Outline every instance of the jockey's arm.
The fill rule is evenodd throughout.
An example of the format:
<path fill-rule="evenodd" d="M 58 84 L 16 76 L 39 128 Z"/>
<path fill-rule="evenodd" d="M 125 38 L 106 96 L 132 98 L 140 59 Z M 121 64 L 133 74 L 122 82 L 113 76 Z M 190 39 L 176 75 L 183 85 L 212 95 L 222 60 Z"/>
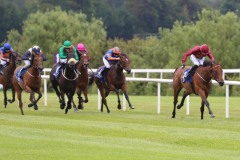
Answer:
<path fill-rule="evenodd" d="M 48 60 L 47 59 L 47 58 L 45 54 L 41 52 L 43 60 L 44 61 Z"/>
<path fill-rule="evenodd" d="M 215 63 L 215 59 L 212 53 L 209 51 L 207 55 L 212 62 Z"/>
<path fill-rule="evenodd" d="M 9 59 L 8 58 L 4 58 L 3 56 L 3 52 L 0 52 L 0 59 L 5 61 L 9 61 Z"/>
<path fill-rule="evenodd" d="M 29 51 L 25 52 L 23 56 L 22 55 L 22 60 L 30 60 L 31 56 L 31 52 L 28 50 Z"/>
<path fill-rule="evenodd" d="M 120 60 L 120 57 L 112 57 L 110 53 L 107 55 L 107 59 L 111 61 L 118 60 Z"/>

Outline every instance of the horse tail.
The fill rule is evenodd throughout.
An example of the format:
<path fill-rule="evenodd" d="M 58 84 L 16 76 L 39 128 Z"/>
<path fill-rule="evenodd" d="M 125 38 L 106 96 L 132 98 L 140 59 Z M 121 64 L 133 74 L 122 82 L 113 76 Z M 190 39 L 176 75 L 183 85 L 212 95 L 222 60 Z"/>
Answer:
<path fill-rule="evenodd" d="M 175 74 L 178 69 L 179 68 L 176 68 L 173 74 L 173 78 Z"/>
<path fill-rule="evenodd" d="M 94 79 L 94 73 L 92 72 L 91 71 L 88 75 L 89 79 L 88 83 L 88 87 L 91 87 L 92 83 L 93 85 Z"/>

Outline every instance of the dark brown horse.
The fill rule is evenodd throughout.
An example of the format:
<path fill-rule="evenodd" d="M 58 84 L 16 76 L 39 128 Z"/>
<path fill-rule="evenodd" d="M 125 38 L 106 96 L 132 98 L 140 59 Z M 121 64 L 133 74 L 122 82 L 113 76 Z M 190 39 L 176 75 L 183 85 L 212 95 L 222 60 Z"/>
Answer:
<path fill-rule="evenodd" d="M 19 67 L 15 69 L 13 79 L 13 85 L 17 94 L 17 95 L 19 102 L 19 107 L 21 111 L 22 115 L 24 115 L 23 111 L 22 92 L 24 90 L 28 93 L 30 93 L 30 99 L 29 99 L 31 103 L 27 105 L 30 107 L 34 106 L 34 110 L 38 110 L 38 108 L 37 103 L 42 96 L 41 87 L 41 77 L 40 73 L 42 72 L 43 68 L 43 60 L 42 53 L 38 54 L 36 54 L 33 52 L 32 56 L 31 60 L 32 59 L 31 65 L 25 74 L 23 75 L 22 82 L 19 82 L 17 76 L 16 77 L 17 74 L 21 68 Z M 34 93 L 37 93 L 38 95 L 37 99 L 35 99 L 35 97 Z"/>
<path fill-rule="evenodd" d="M 178 95 L 182 88 L 186 89 L 185 90 L 180 104 L 178 104 L 177 108 L 179 109 L 184 105 L 184 101 L 187 96 L 193 93 L 199 95 L 201 98 L 201 105 L 200 109 L 201 113 L 201 119 L 203 119 L 204 109 L 204 104 L 207 107 L 211 118 L 215 117 L 211 109 L 210 108 L 209 102 L 207 100 L 212 84 L 211 80 L 213 79 L 217 81 L 221 87 L 222 86 L 224 85 L 222 66 L 218 64 L 214 64 L 210 63 L 211 64 L 206 64 L 203 66 L 199 66 L 196 71 L 192 78 L 192 82 L 187 82 L 183 83 L 182 80 L 182 75 L 185 70 L 191 68 L 189 67 L 185 67 L 184 69 L 180 68 L 177 68 L 174 73 L 173 78 L 174 99 L 174 106 L 172 114 L 172 118 L 175 118 L 176 112 L 176 105 L 178 101 Z"/>
<path fill-rule="evenodd" d="M 74 53 L 69 53 L 67 59 L 68 60 L 67 63 L 63 69 L 62 74 L 61 74 L 59 79 L 58 79 L 53 75 L 54 71 L 55 73 L 56 65 L 54 65 L 50 73 L 50 80 L 53 87 L 59 99 L 60 107 L 62 109 L 64 109 L 66 105 L 64 96 L 65 96 L 66 93 L 68 99 L 67 104 L 67 106 L 65 110 L 65 114 L 67 114 L 69 108 L 70 110 L 72 106 L 73 97 L 75 93 L 76 89 L 78 75 L 75 70 L 76 70 L 76 68 L 77 62 L 76 62 Z M 76 106 L 73 107 L 76 108 Z M 73 104 L 75 105 L 74 102 Z M 58 88 L 59 86 L 59 90 Z"/>
<path fill-rule="evenodd" d="M 108 113 L 110 113 L 110 111 L 108 107 L 106 97 L 109 95 L 110 91 L 115 91 L 117 95 L 118 99 L 118 109 L 121 109 L 121 105 L 119 95 L 119 90 L 121 89 L 123 92 L 127 101 L 128 101 L 129 106 L 131 109 L 135 109 L 134 108 L 130 102 L 129 99 L 126 89 L 127 86 L 126 81 L 125 74 L 124 76 L 123 70 L 125 70 L 129 75 L 130 71 L 131 73 L 130 62 L 126 54 L 123 53 L 118 56 L 120 56 L 120 60 L 118 62 L 111 66 L 109 70 L 106 74 L 106 83 L 100 80 L 99 78 L 95 77 L 94 76 L 94 80 L 99 90 L 102 97 L 101 110 L 102 113 L 103 111 L 103 104 L 104 104 L 106 108 Z M 89 82 L 89 85 L 91 85 L 91 82 Z"/>
<path fill-rule="evenodd" d="M 7 102 L 12 103 L 15 101 L 15 92 L 14 88 L 12 84 L 12 80 L 14 71 L 16 68 L 17 64 L 20 64 L 21 62 L 21 58 L 18 54 L 17 52 L 13 52 L 9 54 L 9 64 L 4 68 L 3 73 L 4 74 L 0 75 L 0 84 L 4 85 L 3 86 L 4 100 L 4 105 L 6 109 L 7 103 Z M 7 96 L 7 90 L 11 88 L 12 90 L 12 99 L 8 99 Z"/>
<path fill-rule="evenodd" d="M 77 66 L 77 70 L 82 74 L 78 77 L 77 82 L 77 87 L 76 91 L 78 96 L 79 103 L 78 101 L 78 109 L 82 109 L 84 108 L 83 106 L 83 102 L 86 103 L 88 102 L 88 94 L 87 96 L 88 92 L 88 67 L 90 58 L 88 54 L 89 53 L 81 53 L 83 54 L 79 55 L 81 57 L 80 61 Z M 85 99 L 82 98 L 81 95 L 83 91 L 84 97 Z"/>

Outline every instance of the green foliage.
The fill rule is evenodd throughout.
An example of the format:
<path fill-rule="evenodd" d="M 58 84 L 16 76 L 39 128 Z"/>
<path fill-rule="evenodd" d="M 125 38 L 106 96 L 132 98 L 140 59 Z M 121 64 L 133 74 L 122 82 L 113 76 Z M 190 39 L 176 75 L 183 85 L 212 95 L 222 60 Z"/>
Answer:
<path fill-rule="evenodd" d="M 86 15 L 82 13 L 78 13 L 68 12 L 63 11 L 58 7 L 53 10 L 50 10 L 44 13 L 40 11 L 30 15 L 24 23 L 23 28 L 22 34 L 16 32 L 16 30 L 9 31 L 8 37 L 9 41 L 14 45 L 12 46 L 18 46 L 19 50 L 23 53 L 29 48 L 34 45 L 39 45 L 43 51 L 47 54 L 48 60 L 45 67 L 51 67 L 53 62 L 53 53 L 58 51 L 62 44 L 65 40 L 69 40 L 75 45 L 80 42 L 84 42 L 90 53 L 90 56 L 94 57 L 98 57 L 99 48 L 102 48 L 103 45 L 105 45 L 106 37 L 106 33 L 104 29 L 102 21 L 98 19 L 93 18 L 88 22 Z M 94 59 L 92 59 L 94 64 Z"/>
<path fill-rule="evenodd" d="M 211 10 L 204 10 L 198 15 L 200 20 L 195 23 L 191 23 L 184 25 L 180 22 L 176 21 L 172 30 L 166 29 L 159 29 L 160 34 L 162 37 L 160 41 L 161 44 L 160 49 L 163 45 L 168 47 L 159 50 L 166 52 L 168 51 L 170 57 L 167 67 L 171 68 L 175 68 L 181 65 L 182 54 L 195 45 L 208 44 L 217 62 L 223 62 L 223 68 L 238 68 L 239 66 L 240 57 L 236 55 L 236 51 L 239 50 L 240 32 L 238 32 L 240 28 L 239 20 L 236 14 L 230 12 L 225 15 L 221 15 L 219 11 Z M 188 60 L 188 64 L 192 65 Z"/>

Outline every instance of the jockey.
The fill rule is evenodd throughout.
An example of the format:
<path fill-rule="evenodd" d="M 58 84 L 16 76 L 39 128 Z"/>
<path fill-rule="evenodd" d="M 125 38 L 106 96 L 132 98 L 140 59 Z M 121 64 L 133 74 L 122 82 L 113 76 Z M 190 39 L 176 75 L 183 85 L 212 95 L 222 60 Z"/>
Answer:
<path fill-rule="evenodd" d="M 69 40 L 65 40 L 67 41 L 64 41 L 63 46 L 60 47 L 59 52 L 59 63 L 57 63 L 57 65 L 55 73 L 53 75 L 56 77 L 58 77 L 59 73 L 65 66 L 67 62 L 67 57 L 68 53 L 73 52 L 75 55 L 75 60 L 78 61 L 79 61 L 79 57 L 77 53 L 76 49 Z M 76 72 L 79 74 L 81 73 Z"/>
<path fill-rule="evenodd" d="M 3 47 L 0 48 L 0 75 L 4 74 L 3 73 L 2 70 L 3 70 L 5 65 L 9 62 L 9 53 L 13 52 L 14 51 L 13 49 L 9 43 L 5 43 L 3 46 Z"/>
<path fill-rule="evenodd" d="M 190 57 L 190 59 L 193 63 L 194 64 L 190 70 L 183 78 L 187 78 L 190 74 L 193 75 L 196 70 L 197 69 L 199 65 L 203 65 L 205 58 L 205 56 L 208 56 L 212 62 L 213 63 L 215 63 L 215 61 L 214 57 L 210 51 L 208 46 L 205 44 L 204 44 L 200 46 L 195 46 L 185 53 L 184 54 L 182 58 L 182 68 L 186 67 L 185 66 L 186 60 L 189 55 Z"/>
<path fill-rule="evenodd" d="M 86 49 L 85 46 L 83 43 L 78 43 L 76 47 L 77 53 L 79 56 L 79 61 L 81 57 L 82 52 L 83 53 L 88 53 L 87 47 Z"/>
<path fill-rule="evenodd" d="M 19 72 L 23 72 L 23 70 L 28 68 L 29 66 L 30 68 L 32 58 L 32 54 L 34 53 L 38 55 L 43 52 L 41 51 L 40 47 L 35 45 L 36 46 L 32 46 L 34 47 L 28 49 L 24 54 L 22 57 L 23 62 L 24 60 L 25 65 L 24 65 L 22 70 Z M 45 55 L 43 54 L 42 53 L 43 61 L 46 61 L 47 59 Z M 19 73 L 20 75 L 23 73 Z"/>
<path fill-rule="evenodd" d="M 120 47 L 116 47 L 109 49 L 105 54 L 103 57 L 103 62 L 105 67 L 100 70 L 97 75 L 97 77 L 102 78 L 103 73 L 108 71 L 112 64 L 114 64 L 120 60 L 119 54 L 121 54 L 121 52 L 119 48 Z"/>

